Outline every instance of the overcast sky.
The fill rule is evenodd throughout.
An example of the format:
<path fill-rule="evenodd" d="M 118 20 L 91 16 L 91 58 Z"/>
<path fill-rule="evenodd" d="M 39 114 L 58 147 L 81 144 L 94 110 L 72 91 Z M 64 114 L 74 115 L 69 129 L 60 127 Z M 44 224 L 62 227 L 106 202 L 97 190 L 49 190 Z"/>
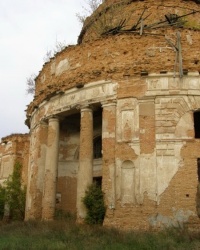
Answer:
<path fill-rule="evenodd" d="M 53 49 L 56 42 L 66 42 L 66 44 L 76 44 L 78 35 L 81 29 L 81 25 L 77 19 L 76 14 L 83 12 L 84 0 L 0 0 L 0 138 L 15 133 L 24 133 L 28 132 L 28 128 L 24 125 L 26 104 L 28 105 L 32 99 L 32 96 L 26 94 L 26 79 L 33 74 L 37 75 L 43 64 L 45 55 L 47 51 Z"/>

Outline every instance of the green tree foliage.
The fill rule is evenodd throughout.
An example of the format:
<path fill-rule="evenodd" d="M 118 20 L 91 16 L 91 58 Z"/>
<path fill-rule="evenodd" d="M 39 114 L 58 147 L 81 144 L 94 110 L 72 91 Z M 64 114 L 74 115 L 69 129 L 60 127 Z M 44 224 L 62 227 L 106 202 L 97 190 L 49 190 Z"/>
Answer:
<path fill-rule="evenodd" d="M 4 213 L 5 199 L 5 188 L 0 185 L 0 220 L 2 220 Z"/>
<path fill-rule="evenodd" d="M 10 218 L 14 220 L 22 220 L 24 219 L 25 211 L 25 206 L 26 188 L 22 186 L 21 181 L 21 177 L 22 165 L 18 162 L 16 162 L 14 166 L 13 174 L 9 176 L 9 177 L 5 182 L 5 183 L 4 187 L 0 187 L 0 210 L 0 216 L 2 211 L 3 214 L 3 210 L 5 203 L 9 207 L 10 213 Z"/>
<path fill-rule="evenodd" d="M 85 219 L 85 222 L 89 224 L 102 224 L 104 219 L 106 209 L 104 204 L 103 193 L 101 189 L 98 185 L 94 184 L 90 185 L 86 191 L 85 197 L 83 198 L 83 202 L 86 207 L 87 211 L 87 215 Z"/>

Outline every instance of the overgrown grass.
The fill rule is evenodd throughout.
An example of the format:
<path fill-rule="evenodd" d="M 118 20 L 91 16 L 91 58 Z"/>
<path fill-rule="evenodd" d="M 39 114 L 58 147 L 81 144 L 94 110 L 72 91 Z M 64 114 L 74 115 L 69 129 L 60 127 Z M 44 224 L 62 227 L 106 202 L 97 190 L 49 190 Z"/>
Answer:
<path fill-rule="evenodd" d="M 162 249 L 162 250 L 167 249 L 173 250 L 178 249 L 200 249 L 200 234 L 189 233 L 185 230 L 169 230 L 156 233 L 143 233 L 129 232 L 125 233 L 115 229 L 110 229 L 100 226 L 77 225 L 72 218 L 65 219 L 49 222 L 37 222 L 33 221 L 25 222 L 14 222 L 7 224 L 0 224 L 0 249 L 6 249 L 10 250 L 15 249 L 23 249 L 30 250 L 28 249 L 49 250 L 54 249 L 85 250 L 89 249 L 94 250 L 122 250 L 137 249 L 141 250 L 145 249 L 149 250 Z"/>

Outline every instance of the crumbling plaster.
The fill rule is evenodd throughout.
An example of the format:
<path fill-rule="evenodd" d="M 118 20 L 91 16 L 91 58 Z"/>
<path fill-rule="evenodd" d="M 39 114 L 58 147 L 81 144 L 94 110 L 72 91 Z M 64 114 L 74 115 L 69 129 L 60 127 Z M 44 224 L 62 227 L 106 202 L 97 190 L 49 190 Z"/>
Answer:
<path fill-rule="evenodd" d="M 197 158 L 200 158 L 200 140 L 195 138 L 193 113 L 200 110 L 200 70 L 199 29 L 200 5 L 192 1 L 172 0 L 116 1 L 105 0 L 95 13 L 87 19 L 79 38 L 79 45 L 69 46 L 45 63 L 36 80 L 36 89 L 34 98 L 27 109 L 27 124 L 30 124 L 30 147 L 27 194 L 26 219 L 52 219 L 55 208 L 77 214 L 77 219 L 83 219 L 86 213 L 81 200 L 87 186 L 94 177 L 102 177 L 102 188 L 107 209 L 103 225 L 129 229 L 138 229 L 161 228 L 165 226 L 179 226 L 188 223 L 199 225 L 199 219 L 196 210 L 196 201 L 198 180 L 197 167 Z M 116 28 L 123 16 L 127 19 L 126 28 L 138 21 L 142 10 L 146 16 L 144 26 L 140 28 L 140 32 L 134 30 L 115 34 L 102 35 L 97 29 L 101 17 L 112 18 L 111 23 Z M 168 23 L 161 27 L 152 28 L 151 24 L 162 21 L 166 14 L 182 15 L 195 10 L 184 18 L 188 23 L 181 26 Z M 102 136 L 102 158 L 93 159 L 93 140 L 98 136 Z M 0 145 L 0 168 L 7 157 L 6 152 L 10 152 L 8 146 Z M 180 42 L 182 48 L 177 58 L 176 42 Z M 56 124 L 51 133 L 53 119 Z M 150 29 L 146 30 L 146 25 L 150 25 Z M 13 157 L 9 156 L 9 162 Z"/>
<path fill-rule="evenodd" d="M 13 172 L 14 165 L 17 161 L 18 162 L 22 164 L 22 181 L 23 185 L 27 185 L 27 169 L 28 161 L 29 155 L 28 157 L 29 151 L 29 135 L 27 134 L 14 134 L 9 136 L 2 138 L 2 142 L 0 144 L 0 184 L 4 185 L 4 183 L 7 179 Z"/>

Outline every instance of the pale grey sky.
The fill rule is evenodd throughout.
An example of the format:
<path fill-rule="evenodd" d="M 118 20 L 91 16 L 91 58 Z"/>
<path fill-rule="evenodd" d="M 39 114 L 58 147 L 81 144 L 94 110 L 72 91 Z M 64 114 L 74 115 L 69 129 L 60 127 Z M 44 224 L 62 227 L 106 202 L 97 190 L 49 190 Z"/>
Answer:
<path fill-rule="evenodd" d="M 37 75 L 43 64 L 43 59 L 47 51 L 53 49 L 56 41 L 63 42 L 67 44 L 75 44 L 81 29 L 81 24 L 77 21 L 76 13 L 81 13 L 85 4 L 85 0 L 0 0 L 0 138 L 15 133 L 24 133 L 28 132 L 28 128 L 24 125 L 26 105 L 30 103 L 32 96 L 26 94 L 26 80 L 32 73 Z"/>

